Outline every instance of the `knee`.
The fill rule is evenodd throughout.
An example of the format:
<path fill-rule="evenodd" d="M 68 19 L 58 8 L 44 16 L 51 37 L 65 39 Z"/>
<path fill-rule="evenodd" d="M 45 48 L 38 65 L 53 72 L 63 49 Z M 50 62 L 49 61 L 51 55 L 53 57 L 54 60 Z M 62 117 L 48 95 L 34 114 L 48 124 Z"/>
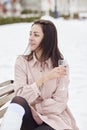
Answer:
<path fill-rule="evenodd" d="M 15 103 L 21 105 L 23 108 L 27 102 L 26 101 L 23 97 L 17 96 L 16 96 L 12 99 L 11 103 Z"/>

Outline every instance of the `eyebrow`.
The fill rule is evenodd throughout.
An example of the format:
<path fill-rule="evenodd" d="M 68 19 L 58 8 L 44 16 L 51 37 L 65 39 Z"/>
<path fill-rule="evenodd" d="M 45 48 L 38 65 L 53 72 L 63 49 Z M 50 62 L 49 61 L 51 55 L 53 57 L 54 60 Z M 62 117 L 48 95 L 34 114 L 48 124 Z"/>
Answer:
<path fill-rule="evenodd" d="M 40 32 L 35 31 L 33 33 L 38 33 Z M 32 32 L 31 30 L 30 33 L 32 33 Z"/>

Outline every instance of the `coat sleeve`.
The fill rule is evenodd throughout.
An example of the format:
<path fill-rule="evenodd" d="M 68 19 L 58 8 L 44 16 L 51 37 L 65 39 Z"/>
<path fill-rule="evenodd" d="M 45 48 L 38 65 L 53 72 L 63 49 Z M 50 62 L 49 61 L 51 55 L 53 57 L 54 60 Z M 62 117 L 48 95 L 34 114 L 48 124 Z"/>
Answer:
<path fill-rule="evenodd" d="M 63 78 L 57 79 L 57 88 L 55 92 L 53 94 L 51 98 L 46 99 L 40 103 L 38 104 L 36 104 L 36 109 L 39 113 L 43 115 L 50 114 L 58 114 L 58 115 L 63 112 L 66 108 L 67 107 L 68 95 L 68 88 L 69 80 L 69 76 L 67 73 L 67 76 Z"/>
<path fill-rule="evenodd" d="M 26 64 L 27 64 L 25 60 L 22 56 L 19 56 L 16 61 L 15 66 L 15 73 L 14 78 L 15 78 L 14 82 L 15 80 L 14 84 L 14 88 L 16 96 L 21 96 L 25 98 L 28 102 L 30 104 L 36 100 L 40 94 L 40 92 L 35 82 L 29 85 L 27 82 L 27 71 Z"/>

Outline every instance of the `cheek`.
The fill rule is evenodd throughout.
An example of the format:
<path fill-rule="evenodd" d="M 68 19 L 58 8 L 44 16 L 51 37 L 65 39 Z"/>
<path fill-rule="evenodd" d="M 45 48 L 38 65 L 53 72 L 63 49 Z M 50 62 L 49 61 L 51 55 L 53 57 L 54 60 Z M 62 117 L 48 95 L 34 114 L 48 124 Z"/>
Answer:
<path fill-rule="evenodd" d="M 36 45 L 36 48 L 38 48 L 40 44 L 38 42 Z"/>
<path fill-rule="evenodd" d="M 38 39 L 37 42 L 37 46 L 39 46 L 42 40 L 43 39 Z"/>
<path fill-rule="evenodd" d="M 30 47 L 31 50 L 33 51 L 37 49 L 39 47 L 40 43 L 37 41 L 36 40 L 35 44 L 31 44 Z"/>

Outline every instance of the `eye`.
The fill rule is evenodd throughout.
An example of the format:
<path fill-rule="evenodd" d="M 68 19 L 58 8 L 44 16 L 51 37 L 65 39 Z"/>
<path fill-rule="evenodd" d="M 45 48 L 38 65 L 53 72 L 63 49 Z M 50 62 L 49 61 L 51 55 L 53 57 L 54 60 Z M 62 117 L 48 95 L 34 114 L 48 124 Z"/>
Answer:
<path fill-rule="evenodd" d="M 34 36 L 39 37 L 39 34 L 34 34 Z"/>

